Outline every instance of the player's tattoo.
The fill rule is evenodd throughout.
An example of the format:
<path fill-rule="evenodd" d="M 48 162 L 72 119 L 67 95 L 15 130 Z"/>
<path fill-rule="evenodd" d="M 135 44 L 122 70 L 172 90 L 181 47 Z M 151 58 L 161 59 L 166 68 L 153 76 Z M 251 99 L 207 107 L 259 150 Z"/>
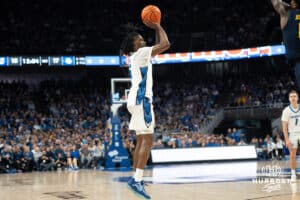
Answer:
<path fill-rule="evenodd" d="M 286 16 L 287 14 L 287 12 L 290 6 L 284 2 L 281 1 L 283 0 L 271 0 L 271 2 L 275 10 L 282 16 Z"/>

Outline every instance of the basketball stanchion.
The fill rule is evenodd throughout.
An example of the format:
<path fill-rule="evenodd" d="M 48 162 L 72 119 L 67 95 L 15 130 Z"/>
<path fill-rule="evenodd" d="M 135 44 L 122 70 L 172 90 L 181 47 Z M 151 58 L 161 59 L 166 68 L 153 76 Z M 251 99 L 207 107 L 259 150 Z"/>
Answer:
<path fill-rule="evenodd" d="M 115 78 L 111 79 L 111 98 L 112 100 L 110 120 L 109 119 L 111 126 L 111 140 L 108 149 L 106 153 L 106 157 L 105 168 L 107 169 L 126 168 L 130 169 L 131 164 L 130 163 L 129 156 L 127 151 L 123 146 L 123 144 L 121 134 L 121 124 L 120 117 L 118 114 L 118 109 L 124 104 L 126 104 L 128 89 L 124 90 L 123 89 L 124 93 L 125 99 L 119 98 L 119 94 L 116 89 L 116 83 L 130 83 L 131 80 L 128 78 Z"/>

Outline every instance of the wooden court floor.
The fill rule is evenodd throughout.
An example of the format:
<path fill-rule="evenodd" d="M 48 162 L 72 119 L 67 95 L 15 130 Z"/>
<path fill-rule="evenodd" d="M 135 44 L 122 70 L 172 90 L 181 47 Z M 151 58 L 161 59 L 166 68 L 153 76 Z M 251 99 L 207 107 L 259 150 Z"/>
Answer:
<path fill-rule="evenodd" d="M 145 172 L 145 180 L 149 183 L 146 189 L 153 199 L 162 200 L 194 200 L 192 199 L 215 200 L 233 199 L 242 200 L 293 200 L 300 199 L 300 176 L 299 174 L 297 183 L 292 184 L 288 182 L 289 178 L 288 161 L 272 161 L 268 162 L 246 161 L 248 162 L 204 163 L 196 164 L 156 166 L 150 169 Z M 139 199 L 127 189 L 125 182 L 131 176 L 132 172 L 124 172 L 84 170 L 78 170 L 80 171 L 42 172 L 11 174 L 0 174 L 0 200 L 57 200 L 61 199 L 112 200 L 132 200 Z"/>

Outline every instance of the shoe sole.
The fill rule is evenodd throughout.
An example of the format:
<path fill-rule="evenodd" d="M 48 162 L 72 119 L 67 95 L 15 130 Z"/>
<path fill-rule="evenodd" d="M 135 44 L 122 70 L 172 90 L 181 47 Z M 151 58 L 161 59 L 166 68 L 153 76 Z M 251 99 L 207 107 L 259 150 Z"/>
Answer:
<path fill-rule="evenodd" d="M 145 200 L 151 200 L 151 198 L 149 199 L 146 198 L 135 191 L 127 184 L 126 184 L 128 189 L 134 193 L 134 194 L 140 198 L 144 199 Z"/>

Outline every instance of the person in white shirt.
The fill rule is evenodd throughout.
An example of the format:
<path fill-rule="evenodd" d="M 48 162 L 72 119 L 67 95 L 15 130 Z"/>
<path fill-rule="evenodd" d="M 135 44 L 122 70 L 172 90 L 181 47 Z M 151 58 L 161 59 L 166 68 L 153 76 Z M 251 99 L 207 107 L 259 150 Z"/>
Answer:
<path fill-rule="evenodd" d="M 143 176 L 143 172 L 150 154 L 150 151 L 153 144 L 153 137 L 155 122 L 152 101 L 153 92 L 152 89 L 153 83 L 151 58 L 167 50 L 170 46 L 167 35 L 159 23 L 145 22 L 145 25 L 155 30 L 156 34 L 156 45 L 146 47 L 146 43 L 143 37 L 136 32 L 130 33 L 126 36 L 121 45 L 121 54 L 124 55 L 130 56 L 130 67 L 129 67 L 131 78 L 131 88 L 128 96 L 127 105 L 128 110 L 131 114 L 131 121 L 130 119 L 129 129 L 135 131 L 137 136 L 137 143 L 134 155 L 133 164 L 135 171 L 134 177 L 129 180 L 127 184 L 132 190 L 134 186 L 139 190 L 144 191 Z M 144 192 L 146 200 L 150 198 L 150 196 Z"/>
<path fill-rule="evenodd" d="M 285 139 L 285 143 L 289 150 L 290 154 L 291 179 L 291 182 L 296 182 L 297 177 L 296 176 L 296 170 L 295 172 L 296 164 L 296 156 L 298 145 L 298 143 L 300 139 L 300 107 L 298 102 L 299 98 L 299 95 L 297 91 L 293 90 L 289 92 L 289 99 L 290 105 L 285 108 L 282 113 L 282 126 Z"/>
<path fill-rule="evenodd" d="M 276 154 L 278 159 L 280 159 L 284 158 L 284 153 L 283 151 L 284 143 L 280 137 L 279 134 L 276 138 Z"/>
<path fill-rule="evenodd" d="M 276 146 L 274 142 L 269 138 L 267 140 L 267 148 L 268 158 L 270 159 L 274 159 L 275 155 L 275 150 Z"/>
<path fill-rule="evenodd" d="M 38 170 L 40 169 L 39 162 L 40 157 L 44 154 L 39 150 L 41 149 L 37 146 L 35 146 L 33 150 L 32 149 L 34 163 L 37 170 Z"/>

